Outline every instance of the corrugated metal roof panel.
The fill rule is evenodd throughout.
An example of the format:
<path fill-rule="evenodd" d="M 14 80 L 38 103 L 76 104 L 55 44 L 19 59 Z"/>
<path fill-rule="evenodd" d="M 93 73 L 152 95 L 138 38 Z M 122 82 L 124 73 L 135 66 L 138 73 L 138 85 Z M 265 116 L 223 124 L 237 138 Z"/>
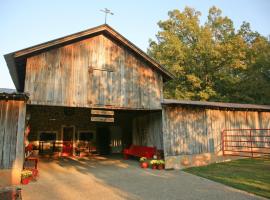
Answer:
<path fill-rule="evenodd" d="M 25 93 L 19 92 L 16 91 L 16 89 L 0 88 L 0 99 L 9 100 L 27 100 L 29 99 L 29 95 Z"/>
<path fill-rule="evenodd" d="M 6 93 L 10 94 L 18 92 L 16 90 L 16 89 L 0 88 L 0 93 Z"/>

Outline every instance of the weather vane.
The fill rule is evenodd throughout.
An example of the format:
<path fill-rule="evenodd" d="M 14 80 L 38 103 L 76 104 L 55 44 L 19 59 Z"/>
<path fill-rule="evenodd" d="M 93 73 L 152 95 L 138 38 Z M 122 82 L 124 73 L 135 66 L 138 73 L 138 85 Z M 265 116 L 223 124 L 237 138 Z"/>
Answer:
<path fill-rule="evenodd" d="M 105 13 L 105 24 L 107 24 L 107 14 L 114 15 L 109 9 L 105 8 L 104 10 L 100 10 L 100 11 Z"/>

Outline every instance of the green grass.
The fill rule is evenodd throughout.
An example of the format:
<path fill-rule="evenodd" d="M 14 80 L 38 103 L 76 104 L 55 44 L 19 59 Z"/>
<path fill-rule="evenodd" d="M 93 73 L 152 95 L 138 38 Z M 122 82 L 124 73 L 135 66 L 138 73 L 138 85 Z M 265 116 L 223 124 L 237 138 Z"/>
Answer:
<path fill-rule="evenodd" d="M 253 158 L 241 159 L 228 162 L 219 163 L 211 164 L 207 166 L 186 168 L 184 171 L 196 175 L 218 182 L 222 183 L 229 186 L 265 197 L 270 198 L 270 157 L 265 158 Z"/>

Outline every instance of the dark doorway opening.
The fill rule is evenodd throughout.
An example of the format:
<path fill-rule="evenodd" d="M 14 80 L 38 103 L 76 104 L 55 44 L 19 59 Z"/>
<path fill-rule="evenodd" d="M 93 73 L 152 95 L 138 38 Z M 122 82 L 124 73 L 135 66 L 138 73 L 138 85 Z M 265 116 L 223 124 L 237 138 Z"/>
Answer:
<path fill-rule="evenodd" d="M 54 106 L 47 106 L 27 105 L 27 112 L 31 117 L 29 122 L 31 126 L 31 132 L 29 135 L 29 140 L 31 144 L 36 145 L 37 150 L 39 145 L 44 145 L 43 148 L 39 148 L 39 153 L 46 153 L 41 151 L 46 148 L 56 156 L 67 155 L 76 155 L 76 152 L 80 152 L 79 156 L 88 156 L 92 154 L 100 154 L 105 155 L 112 154 L 117 155 L 122 154 L 125 148 L 129 148 L 132 144 L 141 145 L 147 145 L 148 140 L 152 140 L 148 143 L 153 146 L 160 135 L 153 135 L 150 137 L 146 136 L 150 130 L 148 124 L 153 123 L 154 115 L 149 115 L 154 112 L 154 111 L 144 110 L 114 110 L 114 122 L 102 122 L 92 121 L 91 116 L 91 109 L 87 108 L 70 108 Z M 151 129 L 152 132 L 158 131 L 157 121 L 154 130 Z M 160 111 L 155 111 L 159 115 Z"/>
<path fill-rule="evenodd" d="M 65 154 L 72 155 L 73 151 L 73 143 L 74 131 L 74 127 L 70 126 L 72 127 L 63 127 L 63 146 L 62 153 Z"/>
<path fill-rule="evenodd" d="M 109 155 L 111 152 L 110 144 L 111 138 L 110 130 L 109 127 L 103 126 L 105 127 L 98 127 L 97 130 L 97 152 L 101 155 Z"/>
<path fill-rule="evenodd" d="M 39 149 L 39 153 L 44 154 L 51 154 L 56 151 L 56 133 L 54 132 L 41 132 L 40 134 Z"/>

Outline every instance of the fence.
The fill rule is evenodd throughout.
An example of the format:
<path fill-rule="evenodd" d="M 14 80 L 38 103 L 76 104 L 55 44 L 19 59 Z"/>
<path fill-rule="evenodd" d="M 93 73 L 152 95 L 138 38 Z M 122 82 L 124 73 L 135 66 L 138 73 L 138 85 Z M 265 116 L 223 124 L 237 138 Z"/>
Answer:
<path fill-rule="evenodd" d="M 270 129 L 224 129 L 222 132 L 222 147 L 223 155 L 241 156 L 248 157 L 257 157 L 261 156 L 270 155 Z"/>

